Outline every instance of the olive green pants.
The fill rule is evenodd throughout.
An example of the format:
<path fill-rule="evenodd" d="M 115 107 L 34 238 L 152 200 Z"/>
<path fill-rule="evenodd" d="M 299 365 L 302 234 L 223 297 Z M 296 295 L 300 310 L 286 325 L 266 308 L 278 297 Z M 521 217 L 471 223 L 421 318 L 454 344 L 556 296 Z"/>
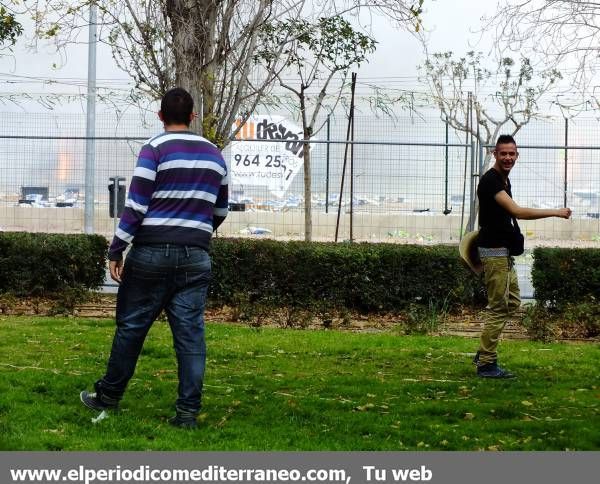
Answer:
<path fill-rule="evenodd" d="M 480 338 L 479 365 L 495 362 L 497 358 L 497 349 L 499 338 L 507 322 L 514 318 L 516 310 L 520 307 L 521 301 L 517 275 L 514 266 L 514 261 L 512 257 L 483 257 L 482 262 L 484 270 L 484 279 L 487 290 L 488 302 L 484 317 L 484 327 Z"/>

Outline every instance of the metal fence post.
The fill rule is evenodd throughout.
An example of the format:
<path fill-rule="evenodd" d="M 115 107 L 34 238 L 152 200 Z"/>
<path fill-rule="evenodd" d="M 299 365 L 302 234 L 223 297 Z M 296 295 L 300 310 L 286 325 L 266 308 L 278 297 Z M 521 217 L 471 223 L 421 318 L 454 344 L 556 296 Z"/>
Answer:
<path fill-rule="evenodd" d="M 445 120 L 445 186 L 444 191 L 445 205 L 443 213 L 445 215 L 449 215 L 452 211 L 452 207 L 448 208 L 448 180 L 449 172 L 448 174 L 449 168 L 448 164 L 449 162 L 449 145 L 448 147 L 449 139 L 449 125 L 447 117 Z"/>
<path fill-rule="evenodd" d="M 475 172 L 475 159 L 476 147 L 475 143 L 472 139 L 470 149 L 471 172 L 470 193 L 470 205 L 469 222 L 468 231 L 473 231 L 475 224 L 475 199 L 476 195 L 475 190 L 475 177 L 477 176 Z"/>
<path fill-rule="evenodd" d="M 326 129 L 327 136 L 326 153 L 326 178 L 325 201 L 325 213 L 328 213 L 329 201 L 329 194 L 330 160 L 330 128 L 331 124 L 330 117 L 328 114 L 326 124 L 327 128 Z"/>
<path fill-rule="evenodd" d="M 564 144 L 565 144 L 564 155 L 564 199 L 563 203 L 565 208 L 567 207 L 567 201 L 568 179 L 568 127 L 569 123 L 568 122 L 568 118 L 565 118 L 565 131 Z"/>
<path fill-rule="evenodd" d="M 478 139 L 478 153 L 479 151 L 478 175 L 479 179 L 483 174 L 484 166 L 485 153 L 484 155 L 484 146 L 482 142 Z"/>
<path fill-rule="evenodd" d="M 354 119 L 355 121 L 354 114 L 352 115 L 351 130 L 351 139 L 352 143 L 350 146 L 350 215 L 349 238 L 350 242 L 354 242 L 354 231 L 353 233 L 354 223 Z M 356 73 L 352 73 L 353 83 L 353 87 L 356 83 Z M 353 88 L 353 97 L 354 95 L 354 86 Z"/>

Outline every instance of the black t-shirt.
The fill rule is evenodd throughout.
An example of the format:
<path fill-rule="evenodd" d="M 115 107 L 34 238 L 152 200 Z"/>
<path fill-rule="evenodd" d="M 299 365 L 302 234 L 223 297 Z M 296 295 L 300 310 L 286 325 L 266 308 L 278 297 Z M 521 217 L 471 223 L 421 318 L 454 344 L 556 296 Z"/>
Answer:
<path fill-rule="evenodd" d="M 510 180 L 507 179 L 506 186 L 500 173 L 493 168 L 487 171 L 481 178 L 477 189 L 477 193 L 479 200 L 479 220 L 480 230 L 477 244 L 481 247 L 507 247 L 508 241 L 512 240 L 512 235 L 516 230 L 512 222 L 512 215 L 499 205 L 494 198 L 498 192 L 505 190 L 512 199 L 511 187 Z"/>

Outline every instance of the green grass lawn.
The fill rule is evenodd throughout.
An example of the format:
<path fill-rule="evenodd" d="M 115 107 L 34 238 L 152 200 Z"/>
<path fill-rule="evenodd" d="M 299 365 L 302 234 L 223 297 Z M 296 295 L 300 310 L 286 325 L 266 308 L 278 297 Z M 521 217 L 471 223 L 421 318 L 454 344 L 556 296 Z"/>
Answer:
<path fill-rule="evenodd" d="M 273 329 L 253 329 L 236 325 L 207 324 L 208 360 L 200 428 L 192 432 L 171 428 L 165 420 L 172 415 L 177 383 L 175 361 L 168 325 L 158 322 L 151 330 L 134 377 L 118 412 L 95 425 L 90 420 L 97 415 L 80 404 L 79 391 L 90 388 L 104 370 L 115 325 L 112 320 L 16 317 L 0 317 L 0 450 L 482 450 L 600 450 L 600 347 L 592 344 L 543 344 L 520 341 L 501 342 L 502 363 L 518 374 L 517 380 L 497 381 L 477 379 L 470 360 L 478 342 L 472 338 L 407 336 L 392 332 L 375 334 Z"/>

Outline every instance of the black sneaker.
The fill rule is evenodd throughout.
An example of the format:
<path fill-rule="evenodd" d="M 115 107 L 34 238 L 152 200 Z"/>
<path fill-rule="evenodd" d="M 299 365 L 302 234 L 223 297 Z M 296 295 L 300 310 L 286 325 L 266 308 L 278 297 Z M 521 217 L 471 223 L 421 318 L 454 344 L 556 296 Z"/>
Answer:
<path fill-rule="evenodd" d="M 118 403 L 110 404 L 106 403 L 100 399 L 96 393 L 91 393 L 83 390 L 80 394 L 80 399 L 83 404 L 87 407 L 93 410 L 99 411 L 116 409 L 118 407 Z"/>
<path fill-rule="evenodd" d="M 169 424 L 175 427 L 185 429 L 194 429 L 198 426 L 197 422 L 195 418 L 183 418 L 177 414 L 176 416 L 169 418 L 168 421 Z"/>
<path fill-rule="evenodd" d="M 477 366 L 477 376 L 484 378 L 505 379 L 516 378 L 516 375 L 498 366 L 497 363 L 488 363 L 488 364 Z"/>

